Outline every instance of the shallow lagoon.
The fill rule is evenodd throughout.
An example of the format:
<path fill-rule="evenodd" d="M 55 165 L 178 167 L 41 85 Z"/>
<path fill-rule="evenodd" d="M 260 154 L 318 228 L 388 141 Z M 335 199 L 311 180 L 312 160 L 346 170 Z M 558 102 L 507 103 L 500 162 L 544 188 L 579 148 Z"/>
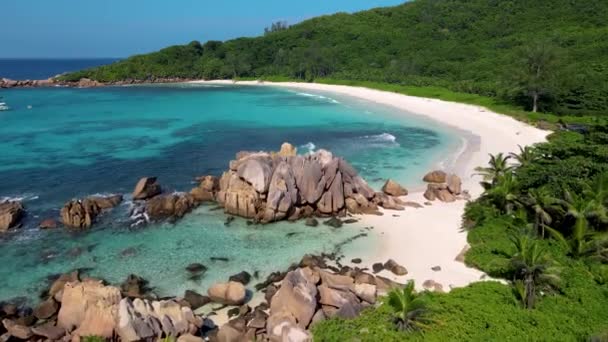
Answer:
<path fill-rule="evenodd" d="M 420 176 L 459 147 L 460 139 L 455 132 L 415 116 L 405 116 L 394 109 L 346 97 L 263 87 L 230 86 L 166 85 L 88 89 L 12 89 L 0 93 L 14 110 L 0 114 L 0 197 L 23 199 L 28 211 L 24 227 L 0 237 L 0 300 L 23 295 L 34 299 L 50 275 L 81 267 L 91 274 L 117 283 L 133 272 L 148 279 L 159 295 L 178 295 L 188 288 L 203 292 L 212 283 L 244 270 L 259 273 L 261 279 L 272 271 L 286 267 L 307 252 L 331 251 L 335 245 L 361 233 L 369 234 L 343 247 L 364 255 L 378 237 L 356 224 L 337 229 L 322 226 L 311 228 L 299 223 L 282 223 L 266 226 L 248 226 L 244 220 L 236 220 L 228 227 L 224 226 L 225 216 L 210 206 L 202 207 L 175 224 L 164 223 L 136 229 L 129 228 L 126 219 L 130 204 L 128 196 L 122 205 L 103 217 L 90 231 L 76 233 L 63 230 L 41 231 L 36 227 L 41 219 L 58 216 L 59 207 L 68 199 L 99 193 L 130 193 L 139 176 L 156 175 L 166 191 L 185 191 L 193 187 L 192 178 L 206 174 L 220 175 L 237 151 L 244 150 L 276 150 L 284 140 L 298 146 L 300 154 L 321 147 L 347 159 L 377 190 L 389 176 L 409 186 L 419 185 Z M 184 267 L 193 262 L 201 262 L 210 268 L 200 280 L 189 280 Z M 211 261 L 210 257 L 227 257 L 229 262 Z"/>

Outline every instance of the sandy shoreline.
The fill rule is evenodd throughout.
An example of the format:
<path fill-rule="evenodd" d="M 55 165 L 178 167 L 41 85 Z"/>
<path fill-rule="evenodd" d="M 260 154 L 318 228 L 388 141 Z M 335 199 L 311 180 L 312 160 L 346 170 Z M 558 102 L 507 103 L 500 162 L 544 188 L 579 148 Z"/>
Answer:
<path fill-rule="evenodd" d="M 374 232 L 380 236 L 380 245 L 364 254 L 361 266 L 369 267 L 376 262 L 383 262 L 391 258 L 408 268 L 408 276 L 396 277 L 385 271 L 379 274 L 401 282 L 414 278 L 419 289 L 425 280 L 433 280 L 441 284 L 446 291 L 453 287 L 460 287 L 479 280 L 484 275 L 481 271 L 466 267 L 463 263 L 455 261 L 456 257 L 466 245 L 466 232 L 461 231 L 461 222 L 466 202 L 462 201 L 447 204 L 436 202 L 421 209 L 406 208 L 405 212 L 385 211 L 383 216 L 361 216 L 361 223 L 366 226 L 374 226 Z M 260 83 L 256 81 L 241 81 L 237 85 L 252 85 L 282 87 L 331 93 L 354 97 L 384 105 L 388 105 L 405 112 L 422 116 L 455 129 L 465 142 L 459 154 L 446 171 L 458 174 L 463 179 L 463 188 L 468 190 L 474 199 L 484 191 L 479 184 L 479 178 L 473 174 L 475 167 L 488 164 L 488 154 L 518 152 L 518 145 L 525 146 L 545 141 L 546 137 L 550 132 L 541 130 L 504 115 L 498 114 L 477 106 L 410 96 L 359 87 L 305 83 Z M 426 202 L 421 191 L 412 191 L 403 199 L 420 203 Z M 235 84 L 231 81 L 193 81 L 200 84 Z M 434 271 L 430 268 L 440 265 L 441 271 Z M 346 255 L 347 260 L 352 256 Z"/>

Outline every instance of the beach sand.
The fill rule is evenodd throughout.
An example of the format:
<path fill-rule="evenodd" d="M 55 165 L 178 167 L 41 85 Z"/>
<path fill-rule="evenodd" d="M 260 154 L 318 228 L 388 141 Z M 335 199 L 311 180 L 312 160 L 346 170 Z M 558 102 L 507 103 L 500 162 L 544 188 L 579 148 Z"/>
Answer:
<path fill-rule="evenodd" d="M 373 263 L 386 261 L 391 258 L 408 269 L 407 276 L 397 277 L 385 270 L 378 274 L 400 282 L 414 279 L 419 290 L 425 280 L 432 280 L 442 285 L 444 292 L 486 278 L 481 271 L 468 267 L 455 259 L 467 244 L 466 232 L 461 227 L 466 202 L 442 203 L 436 201 L 420 209 L 408 208 L 404 211 L 383 210 L 384 216 L 365 215 L 360 217 L 360 224 L 374 227 L 373 232 L 380 236 L 379 245 L 370 246 L 370 250 L 358 255 L 345 255 L 345 262 L 356 256 L 364 260 L 358 267 L 371 267 Z M 447 125 L 461 132 L 464 144 L 445 171 L 455 173 L 463 179 L 463 189 L 468 190 L 474 200 L 484 191 L 479 182 L 481 177 L 474 175 L 474 168 L 488 164 L 489 154 L 518 152 L 518 145 L 525 146 L 545 141 L 550 132 L 538 129 L 507 116 L 495 113 L 487 109 L 477 106 L 411 96 L 359 87 L 305 83 L 279 83 L 248 81 L 235 83 L 241 85 L 272 86 L 339 94 L 394 107 L 403 111 L 405 115 L 421 115 L 435 121 L 440 125 Z M 402 199 L 423 204 L 426 200 L 421 189 L 416 189 Z M 235 84 L 231 81 L 195 81 L 195 83 Z M 440 271 L 431 270 L 436 266 L 442 267 Z"/>

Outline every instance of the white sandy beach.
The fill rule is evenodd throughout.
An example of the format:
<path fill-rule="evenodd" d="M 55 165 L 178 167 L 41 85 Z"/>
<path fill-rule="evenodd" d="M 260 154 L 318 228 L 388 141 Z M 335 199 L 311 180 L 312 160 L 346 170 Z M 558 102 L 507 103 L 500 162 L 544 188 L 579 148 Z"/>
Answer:
<path fill-rule="evenodd" d="M 361 221 L 365 226 L 374 226 L 374 232 L 380 235 L 380 245 L 374 247 L 367 256 L 363 255 L 363 263 L 358 266 L 368 267 L 377 262 L 384 262 L 391 258 L 407 268 L 409 272 L 406 276 L 397 277 L 384 270 L 379 274 L 401 282 L 414 278 L 417 288 L 422 288 L 422 283 L 427 280 L 433 280 L 441 284 L 447 292 L 453 287 L 460 287 L 481 279 L 483 275 L 481 271 L 467 267 L 462 263 L 454 260 L 466 245 L 466 233 L 461 230 L 461 223 L 466 201 L 458 201 L 454 203 L 441 203 L 437 201 L 431 205 L 420 209 L 408 208 L 404 211 L 385 211 L 383 216 L 362 216 Z M 447 171 L 455 173 L 463 179 L 463 188 L 469 191 L 473 198 L 477 198 L 483 190 L 479 183 L 479 177 L 474 175 L 475 167 L 488 164 L 489 154 L 518 152 L 518 145 L 525 146 L 544 141 L 550 132 L 541 130 L 518 121 L 510 117 L 492 112 L 484 108 L 476 106 L 417 97 L 359 87 L 305 83 L 277 83 L 249 81 L 236 83 L 242 85 L 275 86 L 325 92 L 355 97 L 380 104 L 392 106 L 405 112 L 423 116 L 462 131 L 467 143 L 461 154 Z M 403 198 L 408 201 L 426 202 L 421 191 L 416 191 Z M 198 83 L 233 84 L 233 81 L 194 81 Z M 432 271 L 433 266 L 441 266 L 441 271 Z M 348 260 L 355 256 L 346 255 Z"/>

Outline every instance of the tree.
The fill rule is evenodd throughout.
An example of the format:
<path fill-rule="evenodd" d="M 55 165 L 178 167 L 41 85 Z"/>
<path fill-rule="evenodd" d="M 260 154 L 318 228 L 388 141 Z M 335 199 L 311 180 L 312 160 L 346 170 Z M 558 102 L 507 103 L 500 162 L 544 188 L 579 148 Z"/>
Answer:
<path fill-rule="evenodd" d="M 390 291 L 385 299 L 386 302 L 393 312 L 396 326 L 399 330 L 406 331 L 415 331 L 425 328 L 430 321 L 426 316 L 427 312 L 426 306 L 414 289 L 414 282 L 410 280 L 402 289 L 397 288 Z"/>
<path fill-rule="evenodd" d="M 510 157 L 516 160 L 520 167 L 521 166 L 525 166 L 538 159 L 538 155 L 536 151 L 533 147 L 529 146 L 521 147 L 523 146 L 518 145 L 519 149 L 519 153 L 510 153 L 509 156 Z"/>
<path fill-rule="evenodd" d="M 560 200 L 552 196 L 545 187 L 538 189 L 530 189 L 524 201 L 526 205 L 532 213 L 534 217 L 534 227 L 536 232 L 543 238 L 545 237 L 545 228 L 553 222 L 553 218 L 550 212 L 561 212 L 562 210 Z"/>
<path fill-rule="evenodd" d="M 288 23 L 285 21 L 278 21 L 273 23 L 272 23 L 270 27 L 266 27 L 264 30 L 264 35 L 267 35 L 271 33 L 282 31 L 288 29 L 289 27 Z"/>
<path fill-rule="evenodd" d="M 483 182 L 481 183 L 484 187 L 484 188 L 488 189 L 495 185 L 498 180 L 498 178 L 512 171 L 513 167 L 508 164 L 508 160 L 512 157 L 508 156 L 505 157 L 503 153 L 499 153 L 495 155 L 490 155 L 489 167 L 478 167 L 474 170 L 478 172 L 477 174 L 483 176 Z"/>
<path fill-rule="evenodd" d="M 606 222 L 608 219 L 605 206 L 595 198 L 591 198 L 565 191 L 564 198 L 561 202 L 567 207 L 567 216 L 569 216 L 574 220 L 570 234 L 567 239 L 562 233 L 554 229 L 546 227 L 552 235 L 569 249 L 571 254 L 575 257 L 591 256 L 608 252 L 608 237 L 604 234 L 599 234 L 593 231 L 591 227 L 591 220 L 596 220 Z"/>
<path fill-rule="evenodd" d="M 525 234 L 511 234 L 511 240 L 517 250 L 511 259 L 511 265 L 514 271 L 514 285 L 519 294 L 525 308 L 529 309 L 533 309 L 536 303 L 538 292 L 542 289 L 548 290 L 558 285 L 559 278 L 557 274 L 557 268 L 553 266 L 553 261 L 549 258 L 544 249 L 540 247 L 538 242 Z"/>
<path fill-rule="evenodd" d="M 509 172 L 498 176 L 495 179 L 494 185 L 485 192 L 484 197 L 490 200 L 490 201 L 495 207 L 503 212 L 512 213 L 517 207 L 521 207 L 522 203 L 518 191 L 518 184 L 517 180 L 513 174 Z"/>
<path fill-rule="evenodd" d="M 518 64 L 518 72 L 515 73 L 517 86 L 524 94 L 532 100 L 532 111 L 537 113 L 539 105 L 539 100 L 541 96 L 551 94 L 555 84 L 558 55 L 555 47 L 544 42 L 529 45 L 523 48 L 520 54 L 520 60 Z"/>

